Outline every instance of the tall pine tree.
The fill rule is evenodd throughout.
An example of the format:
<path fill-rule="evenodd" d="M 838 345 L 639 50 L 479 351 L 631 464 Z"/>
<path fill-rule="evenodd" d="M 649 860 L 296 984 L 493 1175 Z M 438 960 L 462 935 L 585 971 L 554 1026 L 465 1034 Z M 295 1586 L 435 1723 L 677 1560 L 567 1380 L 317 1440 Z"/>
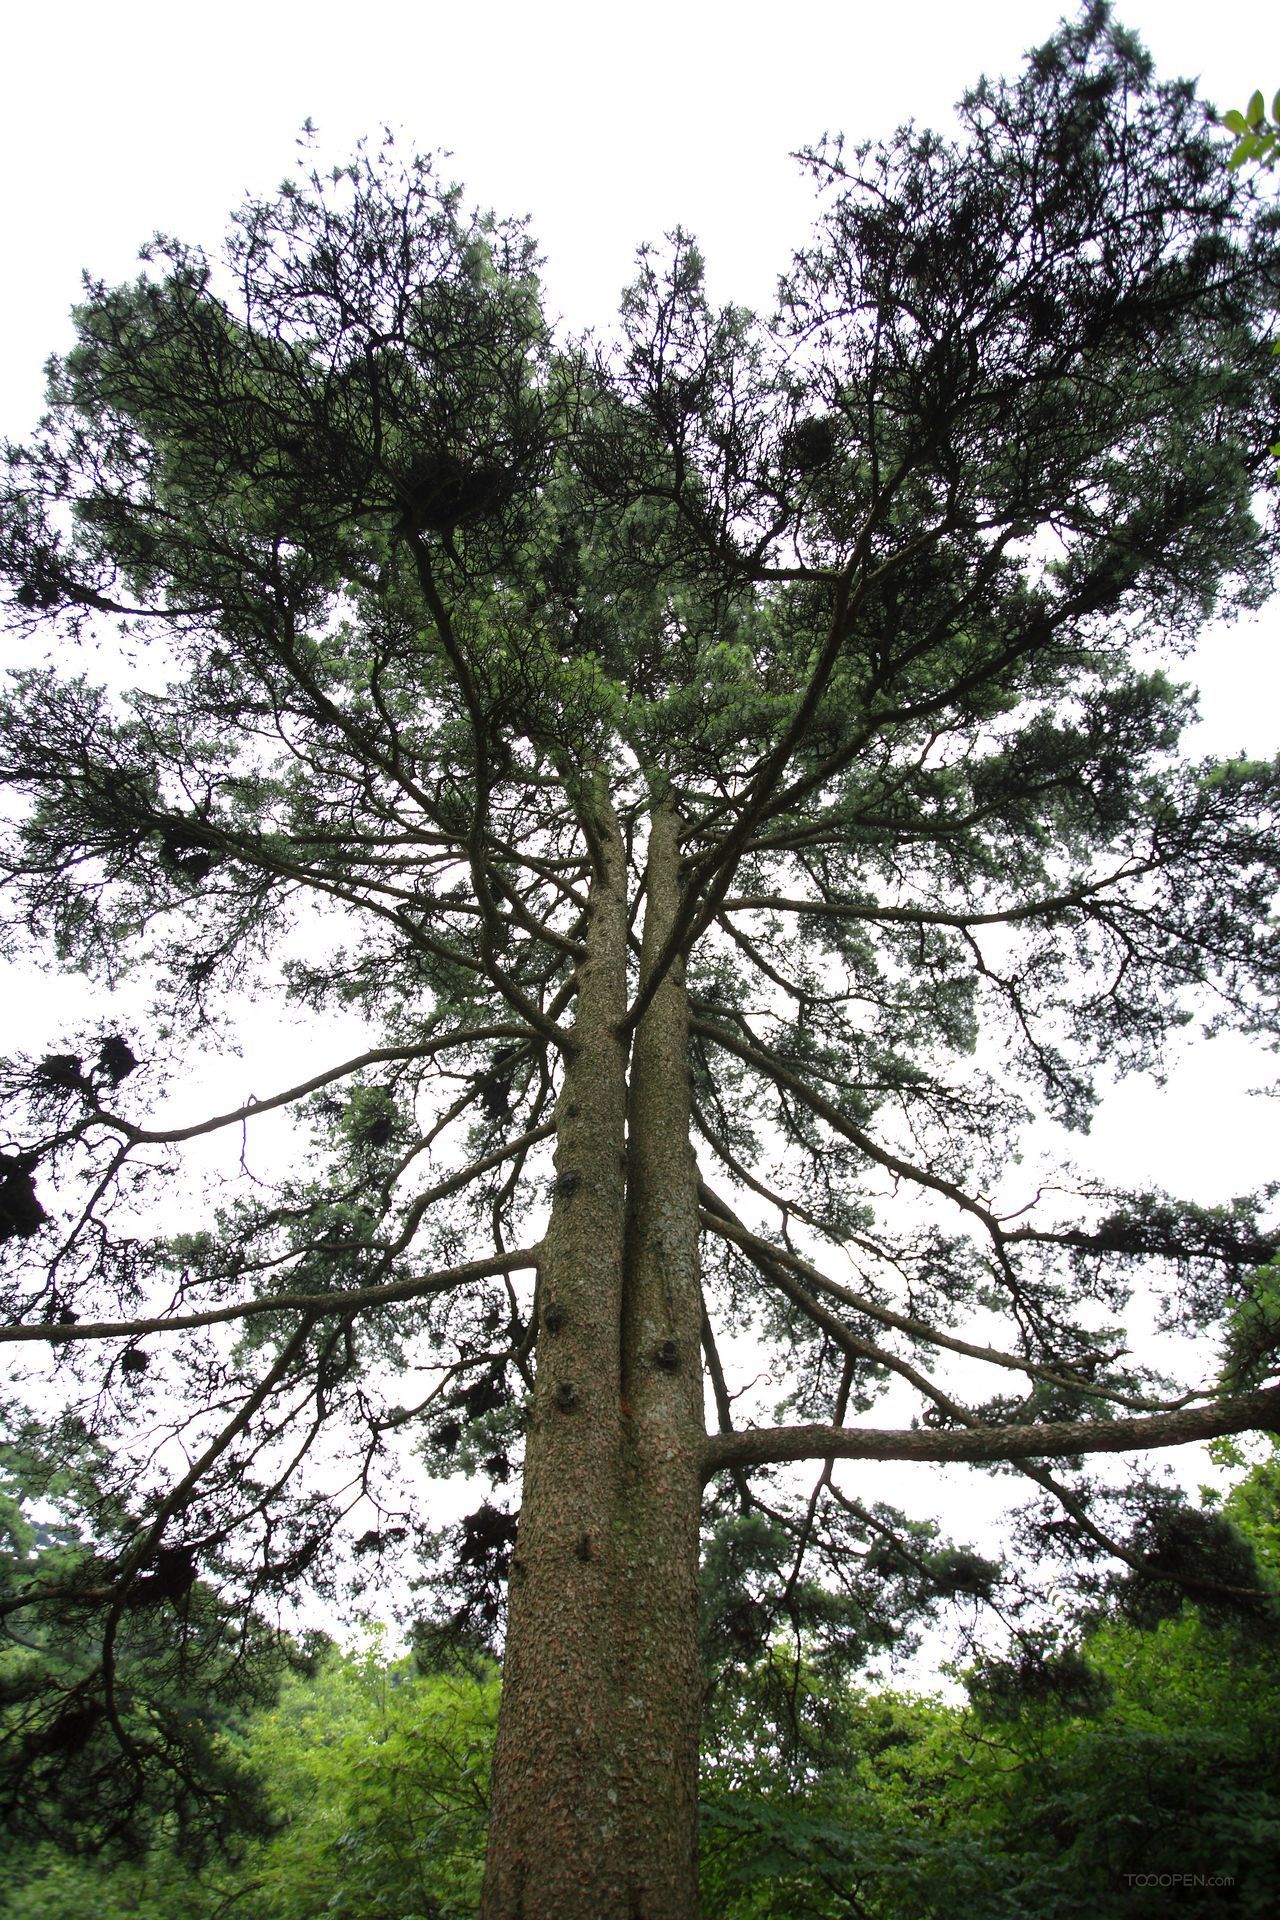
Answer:
<path fill-rule="evenodd" d="M 1214 1585 L 1213 1560 L 1175 1553 L 1152 1488 L 1135 1479 L 1131 1531 L 1094 1497 L 1085 1459 L 1280 1423 L 1276 1321 L 1251 1274 L 1277 1247 L 1254 1207 L 1208 1212 L 1161 1196 L 1042 1192 L 1004 1216 L 990 1198 L 1033 1111 L 1082 1125 L 1097 1072 L 1148 1067 L 1191 1007 L 1255 1031 L 1275 1006 L 1276 769 L 1178 756 L 1193 701 L 1159 662 L 1270 590 L 1276 222 L 1227 171 L 1202 107 L 1094 6 L 1005 82 L 969 94 L 954 141 L 909 127 L 881 146 L 810 153 L 821 213 L 768 318 L 710 306 L 690 239 L 644 255 L 612 347 L 555 340 L 540 313 L 534 249 L 521 225 L 473 217 L 427 163 L 384 148 L 243 207 L 221 254 L 157 240 L 135 285 L 88 285 L 36 434 L 7 451 L 0 542 L 12 626 L 55 647 L 52 666 L 15 673 L 0 726 L 0 766 L 20 805 L 6 861 L 10 923 L 95 974 L 149 963 L 161 1012 L 151 1037 L 107 1029 L 7 1063 L 0 1212 L 7 1276 L 4 1338 L 52 1350 L 70 1407 L 47 1446 L 107 1449 L 128 1523 L 103 1533 L 98 1721 L 139 1780 L 156 1757 L 118 1712 L 114 1649 L 132 1608 L 184 1604 L 156 1587 L 174 1554 L 247 1604 L 316 1576 L 346 1524 L 358 1565 L 389 1565 L 419 1541 L 406 1437 L 431 1466 L 485 1470 L 500 1489 L 455 1535 L 453 1625 L 492 1635 L 506 1581 L 505 1668 L 484 1920 L 689 1920 L 695 1897 L 700 1526 L 712 1528 L 706 1650 L 745 1660 L 788 1622 L 807 1647 L 852 1660 L 945 1594 L 990 1595 L 999 1570 L 855 1490 L 851 1460 L 1002 1463 L 1033 1482 L 1046 1536 L 1164 1584 Z M 154 1115 L 168 1035 L 191 1048 L 252 990 L 310 1011 L 318 1070 L 305 1081 L 189 1126 Z M 182 1233 L 143 1234 L 137 1207 L 204 1133 L 256 1129 L 284 1106 L 312 1128 L 287 1172 L 237 1185 Z M 1233 1378 L 1160 1379 L 1129 1351 L 1119 1316 L 1136 1273 L 1163 1287 L 1174 1324 L 1252 1329 Z M 775 1426 L 736 1420 L 731 1334 L 753 1328 L 790 1384 Z M 136 687 L 76 672 L 73 642 L 114 630 L 146 670 Z M 371 1038 L 354 1058 L 330 1058 L 326 1022 L 356 1010 Z M 876 1425 L 881 1395 L 911 1391 L 916 1417 Z M 33 1582 L 10 1611 L 66 1601 Z M 813 1462 L 811 1493 L 771 1468 Z"/>

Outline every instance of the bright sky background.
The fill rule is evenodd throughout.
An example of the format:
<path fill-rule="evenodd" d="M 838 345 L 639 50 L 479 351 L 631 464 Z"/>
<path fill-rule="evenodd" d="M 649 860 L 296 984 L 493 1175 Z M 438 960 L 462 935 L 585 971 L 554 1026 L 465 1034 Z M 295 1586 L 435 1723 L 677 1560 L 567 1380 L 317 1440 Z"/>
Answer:
<path fill-rule="evenodd" d="M 1071 7 L 1062 0 L 982 0 L 966 7 L 939 0 L 792 0 L 784 6 L 722 0 L 651 0 L 625 7 L 598 0 L 488 0 L 484 6 L 231 0 L 198 9 L 138 0 L 13 6 L 3 34 L 7 81 L 0 137 L 0 257 L 9 273 L 0 415 L 11 432 L 35 403 L 42 358 L 61 337 L 82 266 L 108 277 L 130 274 L 138 245 L 158 228 L 212 241 L 241 194 L 269 190 L 293 167 L 295 134 L 310 115 L 332 156 L 388 122 L 419 147 L 452 151 L 456 176 L 499 213 L 530 213 L 546 254 L 552 303 L 575 325 L 608 324 L 637 246 L 681 222 L 702 240 L 718 295 L 750 303 L 768 301 L 776 272 L 806 233 L 811 193 L 788 154 L 831 129 L 854 139 L 886 133 L 907 117 L 945 126 L 957 95 L 983 72 L 1010 72 Z M 1272 0 L 1241 0 L 1217 9 L 1200 0 L 1126 0 L 1118 14 L 1144 37 L 1161 71 L 1197 74 L 1217 106 L 1242 105 L 1252 87 L 1280 85 L 1280 27 Z"/>
<path fill-rule="evenodd" d="M 856 138 L 886 133 L 907 116 L 945 127 L 956 96 L 982 72 L 1011 72 L 1066 10 L 1059 0 L 984 0 L 983 5 L 797 0 L 784 7 L 710 0 L 656 0 L 624 8 L 593 0 L 491 1 L 480 10 L 438 4 L 301 5 L 295 0 L 231 0 L 204 10 L 127 0 L 112 6 L 68 0 L 12 10 L 4 34 L 8 85 L 0 131 L 0 257 L 7 280 L 0 359 L 0 432 L 21 438 L 40 406 L 44 357 L 69 341 L 68 314 L 83 268 L 111 280 L 134 274 L 138 246 L 157 228 L 215 245 L 241 196 L 269 191 L 295 166 L 297 132 L 310 116 L 327 158 L 343 159 L 358 136 L 390 123 L 413 146 L 450 150 L 453 169 L 479 203 L 531 216 L 545 256 L 549 304 L 572 328 L 609 327 L 638 245 L 683 222 L 703 243 L 714 297 L 762 305 L 811 218 L 812 192 L 789 153 L 832 129 Z M 1187 1099 L 1152 1103 L 1127 1090 L 1094 1129 L 1098 1156 L 1211 1198 L 1276 1172 L 1274 1109 L 1227 1103 L 1217 1078 L 1219 1056 L 1229 1055 L 1232 1082 L 1256 1080 L 1256 1049 L 1203 1047 L 1178 1080 Z M 1220 110 L 1280 84 L 1280 19 L 1272 0 L 1241 0 L 1216 10 L 1194 0 L 1126 0 L 1119 15 L 1145 39 L 1163 73 L 1192 73 Z M 1280 747 L 1277 615 L 1269 610 L 1253 627 L 1212 637 L 1197 668 L 1207 694 L 1202 751 L 1266 753 Z M 24 1011 L 0 974 L 0 1050 Z"/>
<path fill-rule="evenodd" d="M 762 305 L 810 221 L 811 189 L 788 154 L 831 129 L 854 139 L 886 133 L 908 116 L 946 128 L 955 97 L 982 73 L 1011 72 L 1067 9 L 1061 0 L 982 0 L 978 3 L 793 0 L 788 5 L 662 0 L 621 7 L 602 0 L 490 0 L 483 7 L 228 0 L 198 9 L 140 0 L 54 0 L 42 9 L 29 3 L 10 9 L 3 35 L 7 82 L 0 131 L 0 269 L 5 277 L 0 357 L 0 431 L 20 439 L 39 409 L 43 358 L 69 341 L 67 314 L 83 268 L 111 280 L 133 275 L 138 247 L 156 228 L 216 246 L 229 211 L 245 193 L 268 193 L 296 164 L 298 129 L 311 117 L 326 161 L 344 159 L 356 137 L 390 123 L 412 147 L 450 149 L 452 170 L 478 204 L 529 215 L 547 260 L 548 303 L 572 328 L 609 327 L 638 246 L 681 222 L 704 246 L 713 297 Z M 1255 1046 L 1198 1047 L 1163 1096 L 1125 1089 L 1100 1117 L 1086 1151 L 1103 1168 L 1214 1200 L 1280 1174 L 1274 1107 L 1230 1091 L 1266 1077 L 1270 1063 Z M 1124 0 L 1118 14 L 1145 39 L 1161 72 L 1195 74 L 1220 110 L 1280 86 L 1280 13 L 1273 0 L 1238 0 L 1222 8 L 1191 0 Z M 1208 694 L 1203 751 L 1270 753 L 1280 747 L 1279 613 L 1267 612 L 1251 629 L 1213 637 L 1199 668 Z M 55 1000 L 0 969 L 0 1047 L 40 1044 L 32 1030 Z M 251 1087 L 260 1096 L 289 1077 L 259 1062 Z"/>

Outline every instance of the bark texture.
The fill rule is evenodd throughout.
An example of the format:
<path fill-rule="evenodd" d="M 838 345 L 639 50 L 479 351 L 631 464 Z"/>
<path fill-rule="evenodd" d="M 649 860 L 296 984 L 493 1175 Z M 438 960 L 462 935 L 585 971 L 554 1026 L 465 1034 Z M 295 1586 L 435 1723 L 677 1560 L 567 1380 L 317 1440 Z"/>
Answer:
<path fill-rule="evenodd" d="M 482 1920 L 692 1920 L 696 1912 L 697 1756 L 701 1695 L 698 1640 L 698 1552 L 703 1443 L 696 1168 L 689 1139 L 688 1024 L 682 967 L 669 968 L 636 1029 L 629 1071 L 624 1036 L 627 937 L 626 863 L 616 823 L 603 807 L 595 821 L 599 857 L 558 1128 L 556 1192 L 539 1264 L 540 1323 L 519 1532 L 511 1572 L 506 1656 Z M 657 803 L 651 829 L 641 971 L 654 968 L 679 904 L 679 822 L 673 806 Z"/>
<path fill-rule="evenodd" d="M 628 1111 L 628 1205 L 622 1345 L 624 1467 L 617 1535 L 623 1560 L 618 1661 L 623 1679 L 620 1732 L 631 1868 L 632 1914 L 645 1920 L 688 1920 L 696 1912 L 698 1747 L 702 1692 L 699 1640 L 699 1530 L 704 1439 L 697 1167 L 690 1139 L 689 1034 L 683 960 L 674 959 L 655 988 L 652 983 L 679 908 L 679 819 L 674 805 L 664 798 L 654 808 L 650 831 L 640 990 L 653 989 L 633 1040 Z"/>
<path fill-rule="evenodd" d="M 1273 1387 L 1188 1409 L 1125 1419 L 996 1426 L 940 1431 L 801 1426 L 779 1429 L 753 1429 L 715 1436 L 707 1441 L 702 1461 L 705 1477 L 735 1467 L 825 1458 L 936 1462 L 980 1462 L 1063 1457 L 1096 1452 L 1123 1452 L 1178 1445 L 1243 1432 L 1260 1431 L 1280 1433 L 1280 1388 Z"/>
<path fill-rule="evenodd" d="M 555 1183 L 550 1221 L 540 1254 L 537 1370 L 529 1418 L 520 1522 L 510 1574 L 502 1704 L 494 1767 L 491 1824 L 481 1911 L 484 1920 L 576 1920 L 594 1912 L 604 1920 L 627 1915 L 625 1877 L 614 1843 L 617 1828 L 614 1598 L 619 1582 L 613 1535 L 620 1452 L 619 1342 L 625 1233 L 625 1049 L 619 1030 L 625 1009 L 627 936 L 626 857 L 615 818 L 602 801 L 593 821 L 596 850 L 586 955 L 578 971 L 575 1023 L 558 1115 Z"/>

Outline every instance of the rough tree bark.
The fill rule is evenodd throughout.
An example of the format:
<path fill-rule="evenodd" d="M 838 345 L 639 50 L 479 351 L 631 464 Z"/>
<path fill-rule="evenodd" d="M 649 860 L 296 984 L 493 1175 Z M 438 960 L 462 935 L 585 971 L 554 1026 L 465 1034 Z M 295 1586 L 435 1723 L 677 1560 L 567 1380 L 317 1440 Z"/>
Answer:
<path fill-rule="evenodd" d="M 628 913 L 625 854 L 613 812 L 602 798 L 592 820 L 595 861 L 585 958 L 579 969 L 576 1014 L 560 1109 L 552 1215 L 540 1258 L 537 1375 L 529 1422 L 522 1508 L 511 1572 L 503 1699 L 496 1758 L 482 1920 L 689 1920 L 696 1910 L 697 1751 L 700 1707 L 697 1570 L 703 1444 L 696 1168 L 689 1138 L 688 1023 L 682 967 L 671 966 L 637 1026 L 629 1068 L 624 1030 Z M 679 821 L 673 804 L 659 797 L 651 820 L 641 978 L 662 951 L 679 901 Z"/>
<path fill-rule="evenodd" d="M 623 1564 L 618 1600 L 619 1670 L 623 1677 L 620 1752 L 631 1864 L 629 1914 L 651 1920 L 686 1920 L 696 1911 L 698 1748 L 702 1692 L 699 1650 L 699 1534 L 704 1436 L 697 1166 L 690 1138 L 689 1026 L 683 962 L 677 958 L 663 974 L 636 1028 L 632 1052 L 628 1113 L 628 1217 L 622 1329 L 623 1471 L 617 1533 Z M 646 876 L 646 905 L 641 957 L 641 989 L 650 986 L 679 908 L 679 820 L 674 803 L 662 796 L 653 809 Z"/>

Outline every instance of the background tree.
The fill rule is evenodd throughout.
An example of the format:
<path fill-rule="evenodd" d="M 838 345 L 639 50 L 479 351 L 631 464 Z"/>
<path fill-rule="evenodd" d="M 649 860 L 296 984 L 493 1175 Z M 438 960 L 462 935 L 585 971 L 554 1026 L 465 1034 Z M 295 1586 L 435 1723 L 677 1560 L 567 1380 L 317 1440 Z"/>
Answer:
<path fill-rule="evenodd" d="M 263 1826 L 266 1808 L 260 1784 L 224 1737 L 273 1699 L 289 1657 L 300 1657 L 261 1618 L 226 1617 L 209 1582 L 196 1578 L 192 1555 L 182 1547 L 159 1548 L 141 1570 L 111 1631 L 110 1672 L 102 1664 L 102 1624 L 113 1597 L 115 1561 L 137 1526 L 106 1481 L 105 1461 L 87 1433 L 71 1467 L 50 1459 L 41 1434 L 17 1423 L 0 1451 L 0 1589 L 5 1638 L 0 1645 L 0 1803 L 4 1816 L 4 1878 L 18 1886 L 33 1860 L 138 1857 L 168 1847 L 195 1868 L 246 1831 Z"/>
<path fill-rule="evenodd" d="M 411 1915 L 440 1920 L 475 1912 L 483 1869 L 489 1773 L 498 1690 L 496 1668 L 422 1673 L 411 1658 L 392 1656 L 378 1633 L 351 1655 L 330 1648 L 306 1670 L 291 1675 L 273 1708 L 256 1716 L 236 1746 L 270 1798 L 274 1831 L 244 1848 L 242 1859 L 222 1876 L 221 1899 L 252 1920 L 312 1920 Z"/>
<path fill-rule="evenodd" d="M 1244 110 L 1233 109 L 1224 114 L 1222 124 L 1237 137 L 1237 144 L 1230 157 L 1229 165 L 1234 169 L 1250 163 L 1273 167 L 1280 147 L 1280 92 L 1274 97 L 1269 117 L 1262 91 L 1256 89 Z"/>
<path fill-rule="evenodd" d="M 114 1687 L 120 1624 L 161 1552 L 216 1565 L 228 1609 L 323 1578 L 335 1537 L 383 1572 L 422 1546 L 404 1445 L 522 1492 L 485 1501 L 456 1531 L 454 1623 L 491 1636 L 506 1579 L 505 1670 L 484 1915 L 679 1915 L 693 1911 L 700 1660 L 696 1569 L 705 1485 L 714 1587 L 710 1647 L 748 1663 L 786 1626 L 834 1671 L 943 1596 L 1031 1605 L 993 1565 L 851 1489 L 836 1463 L 861 1458 L 1001 1464 L 1034 1483 L 1036 1546 L 1201 1595 L 1248 1583 L 1178 1527 L 1156 1484 L 1094 1486 L 1085 1459 L 1276 1424 L 1275 1340 L 1254 1348 L 1249 1386 L 1162 1378 L 1133 1354 L 1120 1317 L 1137 1269 L 1163 1288 L 1168 1323 L 1200 1331 L 1253 1300 L 1251 1273 L 1276 1247 L 1253 1202 L 1218 1211 L 1083 1186 L 1008 1191 L 1011 1146 L 1036 1110 L 1084 1126 L 1097 1073 L 1154 1066 L 1171 1023 L 1265 1024 L 1276 980 L 1274 768 L 1178 758 L 1193 702 L 1155 659 L 1270 590 L 1276 530 L 1254 512 L 1274 432 L 1265 309 L 1276 223 L 1228 178 L 1189 85 L 1158 85 L 1136 44 L 1093 6 L 1006 82 L 974 90 L 956 142 L 908 127 L 883 147 L 810 153 L 823 210 L 768 319 L 710 307 L 690 240 L 644 255 L 612 348 L 553 341 L 539 313 L 533 248 L 520 225 L 465 216 L 460 193 L 388 147 L 242 208 L 222 257 L 159 239 L 134 286 L 89 285 L 36 435 L 8 451 L 0 549 L 17 633 L 57 639 L 56 661 L 18 673 L 0 731 L 4 777 L 27 800 L 8 854 L 12 923 L 98 973 L 148 965 L 158 1005 L 150 1034 L 102 1029 L 8 1064 L 0 1216 L 12 1272 L 6 1337 L 52 1354 L 72 1410 L 50 1444 L 108 1447 L 134 1520 L 109 1561 L 100 1670 Z M 168 1050 L 205 1041 L 252 991 L 367 1022 L 368 1044 L 294 1085 L 188 1126 L 149 1110 Z M 188 1146 L 221 1126 L 252 1134 L 288 1106 L 313 1130 L 284 1173 L 235 1186 L 197 1231 L 143 1231 L 140 1210 Z M 766 1337 L 787 1397 L 736 1425 L 729 1332 Z M 66 669 L 69 646 L 111 630 L 135 679 L 99 685 Z M 912 1425 L 870 1426 L 881 1396 L 911 1392 Z M 813 1461 L 808 1495 L 769 1470 Z"/>
<path fill-rule="evenodd" d="M 1274 1448 L 1221 1498 L 1203 1489 L 1199 1508 L 1182 1505 L 1238 1562 L 1254 1552 L 1257 1593 L 1248 1603 L 1174 1601 L 1158 1619 L 1123 1581 L 1101 1596 L 1082 1638 L 1026 1640 L 1013 1659 L 984 1658 L 967 1670 L 968 1705 L 841 1682 L 796 1661 L 785 1637 L 730 1686 L 721 1679 L 703 1727 L 703 1909 L 721 1920 L 843 1920 L 852 1910 L 883 1920 L 968 1913 L 1067 1920 L 1077 1914 L 1164 1914 L 1174 1902 L 1202 1912 L 1270 1916 L 1276 1903 L 1277 1773 L 1277 1452 Z M 278 1703 L 256 1710 L 226 1743 L 271 1801 L 273 1831 L 193 1873 L 161 1828 L 142 1860 L 10 1848 L 0 1895 L 2 1920 L 79 1920 L 80 1915 L 248 1914 L 255 1920 L 319 1920 L 326 1914 L 473 1914 L 480 1881 L 497 1686 L 492 1668 L 424 1671 L 373 1636 L 353 1655 L 329 1649 L 291 1672 Z M 1244 1465 L 1233 1442 L 1216 1442 L 1220 1465 Z M 792 1702 L 784 1721 L 776 1710 L 780 1692 Z"/>
<path fill-rule="evenodd" d="M 5 1825 L 0 1916 L 8 1920 L 46 1914 L 53 1920 L 75 1920 L 87 1913 L 165 1918 L 179 1911 L 210 1920 L 231 1910 L 259 1920 L 320 1920 L 320 1916 L 450 1916 L 474 1913 L 483 1868 L 488 1779 L 498 1687 L 496 1669 L 420 1672 L 411 1657 L 393 1657 L 377 1633 L 346 1656 L 330 1646 L 295 1647 L 280 1689 L 260 1687 L 255 1701 L 242 1686 L 232 1714 L 227 1688 L 204 1719 L 224 1775 L 236 1778 L 256 1817 L 252 1822 L 223 1820 L 222 1848 L 193 1848 L 192 1822 L 154 1805 L 136 1825 L 130 1846 L 113 1845 L 91 1816 L 106 1795 L 80 1781 L 79 1821 L 39 1831 L 30 1820 Z"/>
<path fill-rule="evenodd" d="M 1155 1619 L 1121 1586 L 1098 1605 L 1083 1637 L 1025 1642 L 1011 1660 L 984 1659 L 966 1671 L 967 1707 L 856 1687 L 829 1689 L 810 1671 L 803 1675 L 794 1727 L 781 1747 L 757 1701 L 791 1666 L 785 1645 L 777 1647 L 712 1735 L 704 1761 L 704 1902 L 707 1911 L 736 1920 L 840 1920 L 852 1911 L 887 1920 L 938 1920 L 959 1910 L 983 1916 L 1162 1915 L 1181 1907 L 1199 1914 L 1270 1914 L 1277 1896 L 1276 1635 L 1280 1621 L 1273 1567 L 1253 1565 L 1258 1594 L 1248 1606 L 1176 1602 Z M 1263 1562 L 1276 1515 L 1274 1455 L 1236 1486 L 1224 1506 L 1243 1528 L 1236 1534 L 1215 1509 L 1184 1504 L 1185 1520 L 1214 1527 L 1219 1547 Z"/>

